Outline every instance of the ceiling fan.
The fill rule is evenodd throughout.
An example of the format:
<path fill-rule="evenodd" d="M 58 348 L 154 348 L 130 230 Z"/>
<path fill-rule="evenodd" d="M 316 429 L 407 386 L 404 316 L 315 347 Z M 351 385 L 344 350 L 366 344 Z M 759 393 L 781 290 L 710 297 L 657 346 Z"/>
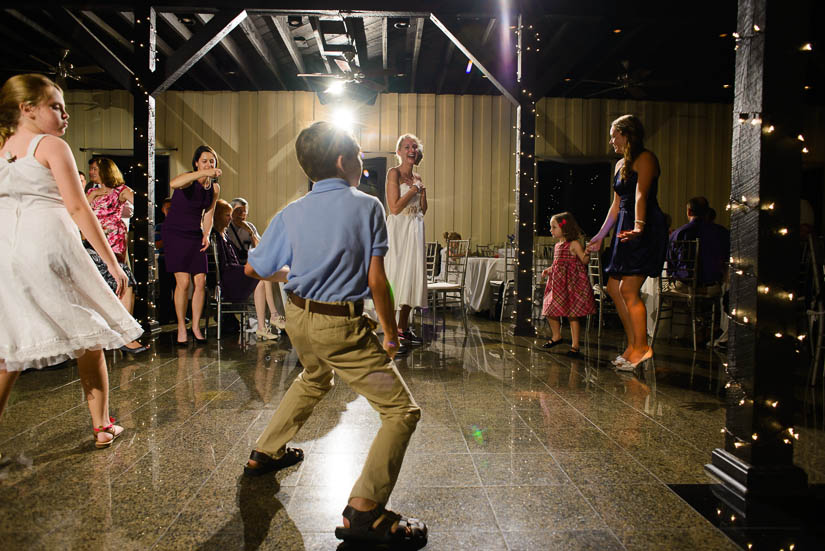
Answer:
<path fill-rule="evenodd" d="M 65 90 L 68 79 L 92 83 L 99 83 L 108 86 L 107 84 L 89 78 L 85 75 L 103 73 L 103 69 L 94 65 L 80 67 L 76 67 L 67 59 L 70 53 L 70 49 L 61 49 L 60 56 L 56 64 L 50 63 L 33 54 L 28 54 L 28 57 L 41 64 L 45 67 L 31 68 L 2 68 L 6 71 L 20 73 L 45 73 L 53 76 L 56 84 Z"/>
<path fill-rule="evenodd" d="M 623 69 L 613 81 L 592 80 L 584 79 L 578 82 L 607 86 L 606 87 L 586 96 L 587 98 L 599 96 L 610 92 L 619 91 L 623 91 L 629 96 L 634 99 L 645 99 L 647 95 L 645 88 L 649 87 L 664 86 L 674 84 L 673 82 L 663 81 L 655 81 L 647 80 L 653 72 L 651 69 L 638 69 L 630 70 L 630 60 L 622 60 L 620 63 Z"/>
<path fill-rule="evenodd" d="M 383 92 L 386 88 L 384 84 L 368 79 L 367 76 L 376 77 L 380 77 L 396 75 L 396 71 L 384 70 L 371 71 L 362 69 L 355 64 L 355 60 L 356 52 L 354 47 L 350 46 L 343 50 L 341 54 L 343 58 L 336 57 L 334 61 L 341 73 L 300 73 L 296 76 L 302 77 L 319 78 L 327 78 L 336 79 L 345 83 L 362 84 L 371 89 L 378 92 Z"/>

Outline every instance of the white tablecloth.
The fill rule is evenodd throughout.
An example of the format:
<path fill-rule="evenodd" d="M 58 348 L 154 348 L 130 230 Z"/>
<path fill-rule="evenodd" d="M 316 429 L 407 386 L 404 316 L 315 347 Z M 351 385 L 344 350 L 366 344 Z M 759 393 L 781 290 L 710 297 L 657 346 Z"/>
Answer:
<path fill-rule="evenodd" d="M 648 277 L 644 282 L 640 290 L 640 296 L 645 305 L 647 313 L 647 332 L 648 336 L 652 337 L 657 313 L 659 292 L 659 279 Z"/>
<path fill-rule="evenodd" d="M 489 281 L 494 280 L 503 280 L 505 275 L 505 258 L 477 257 L 468 257 L 465 278 L 465 302 L 470 310 L 476 312 L 490 309 L 491 303 L 491 295 Z"/>

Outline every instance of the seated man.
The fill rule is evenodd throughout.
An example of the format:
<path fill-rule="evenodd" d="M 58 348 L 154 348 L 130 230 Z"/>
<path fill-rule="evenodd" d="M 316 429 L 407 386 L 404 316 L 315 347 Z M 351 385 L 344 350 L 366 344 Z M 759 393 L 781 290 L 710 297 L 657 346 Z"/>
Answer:
<path fill-rule="evenodd" d="M 239 260 L 242 264 L 246 262 L 249 250 L 255 247 L 260 239 L 260 235 L 255 227 L 251 222 L 247 221 L 248 209 L 248 202 L 244 198 L 238 197 L 231 201 L 232 210 L 231 217 L 231 222 L 227 230 L 227 236 L 230 242 L 234 247 Z"/>
<path fill-rule="evenodd" d="M 677 241 L 683 241 L 699 239 L 699 252 L 697 278 L 697 287 L 707 287 L 717 285 L 722 282 L 729 253 L 729 231 L 723 227 L 708 221 L 709 205 L 705 197 L 698 196 L 690 199 L 687 204 L 688 223 L 675 230 L 671 233 L 667 256 L 668 273 L 678 280 L 684 280 L 689 277 L 684 257 L 684 252 L 680 250 L 673 244 Z"/>

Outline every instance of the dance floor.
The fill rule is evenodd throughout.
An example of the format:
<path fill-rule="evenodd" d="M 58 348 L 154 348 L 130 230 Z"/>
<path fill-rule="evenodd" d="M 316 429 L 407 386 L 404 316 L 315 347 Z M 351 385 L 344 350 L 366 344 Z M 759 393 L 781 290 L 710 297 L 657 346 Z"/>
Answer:
<path fill-rule="evenodd" d="M 567 358 L 563 344 L 552 355 L 535 347 L 542 342 L 510 336 L 507 326 L 471 316 L 467 332 L 454 318 L 426 332 L 429 342 L 396 363 L 423 411 L 389 507 L 426 521 L 430 531 L 428 550 L 545 550 L 740 549 L 729 536 L 733 522 L 719 529 L 682 499 L 677 489 L 706 487 L 713 482 L 703 471 L 713 448 L 721 446 L 725 414 L 723 356 L 704 348 L 694 355 L 685 341 L 657 342 L 655 360 L 639 373 L 617 373 L 608 363 L 617 353 L 621 335 L 613 328 L 586 343 L 584 359 Z M 94 450 L 89 415 L 74 365 L 20 376 L 0 426 L 0 541 L 3 549 L 227 549 L 330 550 L 338 545 L 333 532 L 380 420 L 368 403 L 339 383 L 319 405 L 294 442 L 306 452 L 305 461 L 276 475 L 250 479 L 241 476 L 244 461 L 300 367 L 288 342 L 239 344 L 237 335 L 186 349 L 173 348 L 170 334 L 163 334 L 153 343 L 153 355 L 134 359 L 109 352 L 112 412 L 127 431 L 109 450 Z M 822 429 L 822 394 L 800 390 L 806 413 L 795 457 L 814 483 L 825 478 L 825 438 Z"/>

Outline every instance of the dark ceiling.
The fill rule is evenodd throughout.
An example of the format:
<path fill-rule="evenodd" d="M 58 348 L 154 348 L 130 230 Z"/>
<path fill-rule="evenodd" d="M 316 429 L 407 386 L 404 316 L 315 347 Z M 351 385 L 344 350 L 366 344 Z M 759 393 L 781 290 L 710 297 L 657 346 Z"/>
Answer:
<path fill-rule="evenodd" d="M 170 87 L 177 90 L 325 90 L 336 78 L 298 77 L 299 73 L 336 74 L 353 94 L 368 97 L 375 92 L 461 94 L 499 94 L 475 66 L 468 69 L 468 58 L 426 17 L 377 16 L 346 12 L 336 15 L 288 15 L 284 12 L 248 11 L 248 17 Z M 608 10 L 573 15 L 545 12 L 536 21 L 542 44 L 537 87 L 547 96 L 587 98 L 592 97 L 705 102 L 732 102 L 733 92 L 736 1 L 720 0 L 715 9 L 675 14 L 663 9 L 657 13 Z M 120 86 L 96 65 L 77 39 L 80 28 L 63 8 L 30 9 L 22 6 L 5 10 L 0 21 L 0 79 L 24 71 L 61 73 L 68 89 L 112 89 Z M 445 14 L 444 19 L 484 65 L 501 70 L 502 51 L 514 52 L 515 33 L 504 19 L 476 13 L 467 15 Z M 118 57 L 131 59 L 134 16 L 102 2 L 88 2 L 69 11 Z M 157 12 L 157 58 L 161 64 L 209 21 L 216 9 L 177 8 L 175 12 Z M 810 97 L 823 89 L 823 64 L 819 61 L 811 64 Z M 336 60 L 344 60 L 347 49 L 354 55 L 351 74 L 342 73 Z"/>

